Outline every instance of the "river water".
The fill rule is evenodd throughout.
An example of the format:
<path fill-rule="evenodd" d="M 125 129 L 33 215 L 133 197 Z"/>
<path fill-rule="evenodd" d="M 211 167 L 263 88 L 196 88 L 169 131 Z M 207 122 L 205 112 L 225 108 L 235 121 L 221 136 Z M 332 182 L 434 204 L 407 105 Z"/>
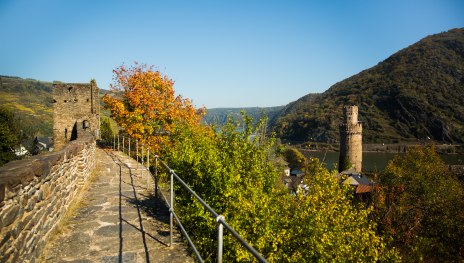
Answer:
<path fill-rule="evenodd" d="M 390 160 L 396 155 L 401 153 L 374 152 L 373 152 L 363 152 L 363 171 L 383 171 Z M 338 169 L 339 152 L 323 151 L 301 151 L 307 157 L 318 158 L 326 164 L 328 169 L 331 170 Z M 459 165 L 464 165 L 464 155 L 454 154 L 449 154 L 447 155 L 440 155 L 446 164 Z"/>

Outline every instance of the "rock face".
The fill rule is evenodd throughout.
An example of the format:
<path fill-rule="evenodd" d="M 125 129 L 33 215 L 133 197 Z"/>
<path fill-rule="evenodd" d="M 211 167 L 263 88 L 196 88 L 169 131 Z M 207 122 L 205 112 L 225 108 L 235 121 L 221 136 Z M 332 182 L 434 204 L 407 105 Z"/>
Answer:
<path fill-rule="evenodd" d="M 96 145 L 94 136 L 88 131 L 78 129 L 79 137 L 58 151 L 40 155 L 27 159 L 11 162 L 0 168 L 0 262 L 34 262 L 40 255 L 47 239 L 66 211 L 71 201 L 77 194 L 84 182 L 94 169 Z"/>
<path fill-rule="evenodd" d="M 53 136 L 55 149 L 60 149 L 68 142 L 77 138 L 78 123 L 83 126 L 78 128 L 89 129 L 96 138 L 99 138 L 100 123 L 99 116 L 100 112 L 99 105 L 98 88 L 95 82 L 92 80 L 90 84 L 54 83 L 52 92 L 53 98 Z"/>

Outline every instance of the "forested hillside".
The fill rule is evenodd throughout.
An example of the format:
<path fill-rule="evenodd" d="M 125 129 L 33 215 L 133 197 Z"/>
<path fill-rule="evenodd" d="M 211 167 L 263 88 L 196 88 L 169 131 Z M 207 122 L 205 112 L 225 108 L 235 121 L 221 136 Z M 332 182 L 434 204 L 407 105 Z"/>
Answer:
<path fill-rule="evenodd" d="M 301 141 L 308 140 L 331 142 L 336 142 L 339 137 L 338 129 L 342 116 L 342 107 L 349 105 L 359 105 L 360 118 L 364 126 L 363 132 L 364 142 L 396 142 L 415 141 L 429 138 L 441 142 L 464 142 L 464 29 L 461 28 L 430 36 L 396 53 L 375 66 L 334 85 L 324 93 L 318 95 L 310 94 L 288 105 L 280 113 L 273 124 L 273 128 L 277 133 L 279 137 Z"/>
<path fill-rule="evenodd" d="M 285 106 L 278 106 L 276 107 L 266 107 L 262 108 L 258 107 L 238 108 L 217 108 L 207 109 L 206 115 L 204 116 L 203 121 L 207 124 L 213 124 L 221 126 L 227 123 L 229 116 L 235 120 L 240 120 L 242 115 L 241 114 L 242 111 L 246 112 L 247 115 L 251 116 L 256 124 L 262 116 L 262 114 L 265 114 L 271 123 L 277 115 Z"/>
<path fill-rule="evenodd" d="M 21 121 L 21 125 L 30 129 L 28 132 L 34 133 L 40 137 L 47 137 L 52 136 L 52 104 L 53 102 L 51 93 L 52 87 L 52 83 L 29 79 L 24 79 L 16 77 L 0 76 L 0 104 L 6 108 L 11 110 Z"/>

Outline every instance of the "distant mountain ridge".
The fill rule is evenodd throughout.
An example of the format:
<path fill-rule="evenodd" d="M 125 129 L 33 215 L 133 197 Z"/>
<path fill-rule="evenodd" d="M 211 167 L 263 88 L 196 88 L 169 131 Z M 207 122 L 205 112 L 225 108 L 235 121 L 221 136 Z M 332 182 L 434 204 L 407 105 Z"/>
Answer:
<path fill-rule="evenodd" d="M 272 129 L 281 138 L 298 141 L 337 142 L 339 137 L 338 128 L 342 118 L 342 107 L 349 105 L 359 105 L 359 117 L 363 124 L 363 143 L 391 143 L 423 140 L 428 138 L 441 142 L 464 143 L 464 29 L 460 28 L 429 36 L 410 46 L 399 51 L 377 65 L 361 72 L 334 85 L 323 93 L 306 95 L 285 106 L 262 108 L 222 108 L 208 109 L 204 121 L 209 124 L 221 125 L 227 122 L 228 116 L 240 118 L 240 112 L 244 110 L 257 121 L 263 112 L 267 115 Z M 0 104 L 15 111 L 24 121 L 37 128 L 40 136 L 52 136 L 52 83 L 9 76 L 0 76 Z M 100 88 L 100 95 L 110 92 Z M 102 109 L 102 115 L 109 116 L 109 112 Z"/>
<path fill-rule="evenodd" d="M 363 142 L 386 143 L 412 141 L 431 139 L 441 142 L 464 143 L 464 29 L 460 28 L 429 36 L 410 46 L 399 51 L 377 65 L 361 72 L 334 85 L 322 94 L 309 94 L 287 105 L 278 115 L 272 124 L 272 128 L 279 137 L 299 141 L 308 141 L 337 142 L 339 137 L 338 129 L 342 116 L 342 107 L 349 105 L 359 105 L 360 119 L 363 123 Z"/>
<path fill-rule="evenodd" d="M 241 119 L 241 112 L 244 111 L 248 115 L 252 117 L 255 123 L 259 121 L 263 113 L 268 117 L 268 121 L 272 123 L 277 115 L 285 106 L 277 106 L 275 107 L 255 107 L 233 108 L 215 108 L 207 109 L 206 115 L 204 116 L 203 121 L 207 124 L 212 124 L 216 125 L 221 126 L 227 123 L 229 116 L 235 120 Z"/>

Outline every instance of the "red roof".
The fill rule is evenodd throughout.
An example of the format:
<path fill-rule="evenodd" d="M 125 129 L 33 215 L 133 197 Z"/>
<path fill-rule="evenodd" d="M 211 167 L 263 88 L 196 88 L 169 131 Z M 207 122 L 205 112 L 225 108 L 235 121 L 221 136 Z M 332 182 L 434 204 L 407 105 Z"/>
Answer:
<path fill-rule="evenodd" d="M 371 192 L 372 188 L 372 186 L 370 185 L 361 185 L 361 184 L 356 187 L 356 192 L 357 194 L 362 193 L 366 193 Z"/>

